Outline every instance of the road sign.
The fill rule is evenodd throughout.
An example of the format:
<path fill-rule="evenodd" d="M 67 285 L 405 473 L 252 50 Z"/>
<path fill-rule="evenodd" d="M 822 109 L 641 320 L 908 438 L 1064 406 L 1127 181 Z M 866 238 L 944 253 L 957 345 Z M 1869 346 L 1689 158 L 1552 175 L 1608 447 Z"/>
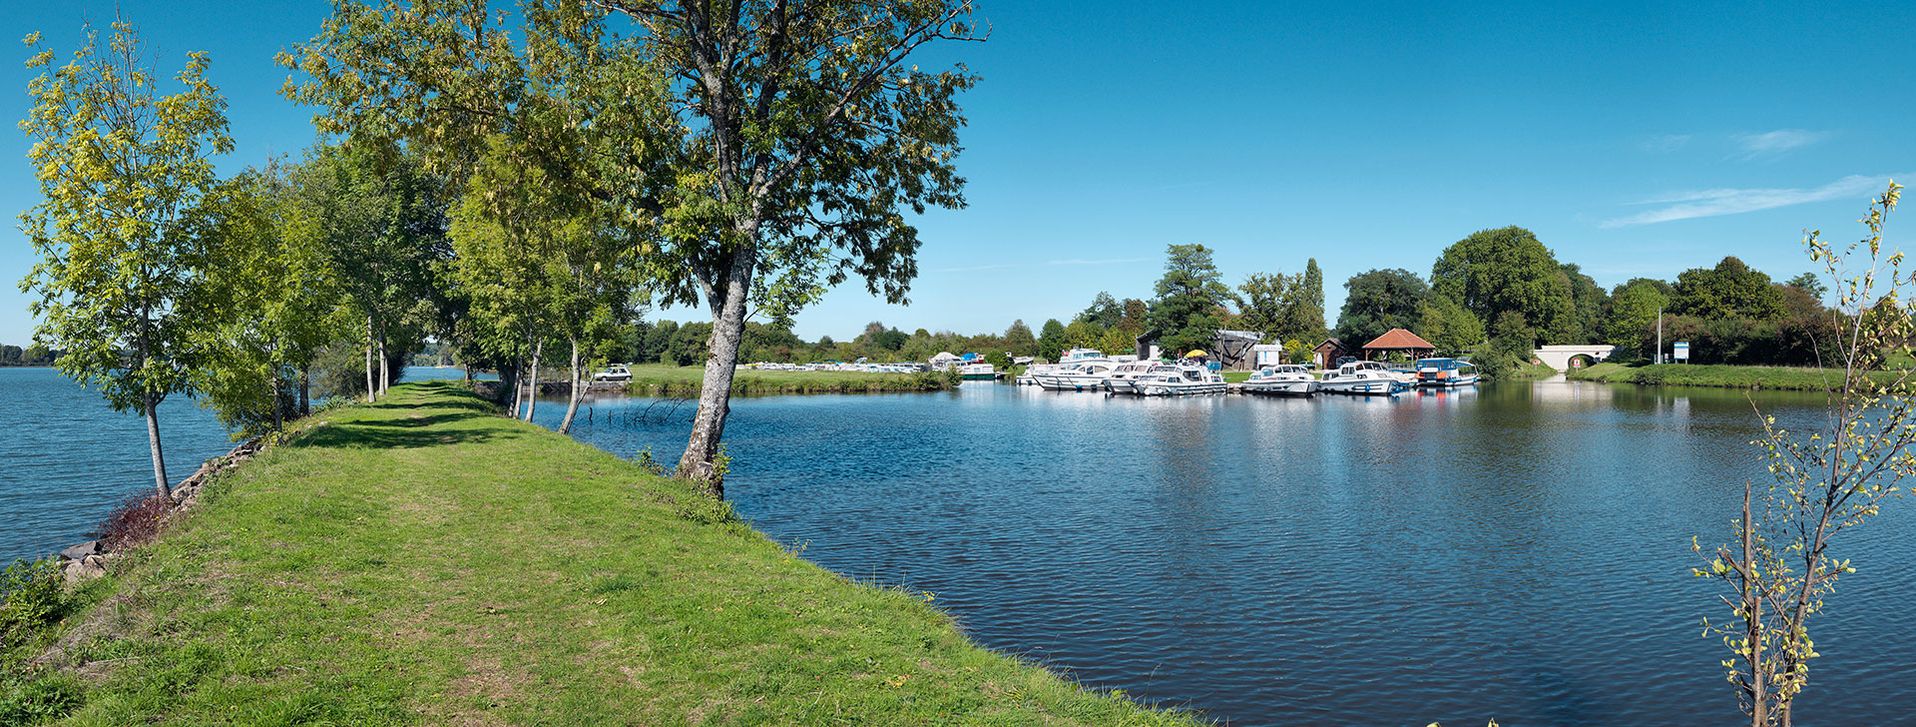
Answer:
<path fill-rule="evenodd" d="M 1690 357 L 1690 344 L 1686 341 L 1682 341 L 1673 343 L 1673 358 L 1678 361 L 1682 361 L 1687 362 Z"/>

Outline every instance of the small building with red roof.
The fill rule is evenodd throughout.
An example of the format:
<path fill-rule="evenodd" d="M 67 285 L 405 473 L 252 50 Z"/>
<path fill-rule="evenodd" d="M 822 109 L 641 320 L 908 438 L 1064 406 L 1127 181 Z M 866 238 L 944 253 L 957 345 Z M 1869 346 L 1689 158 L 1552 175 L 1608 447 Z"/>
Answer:
<path fill-rule="evenodd" d="M 1436 347 L 1426 340 L 1404 328 L 1393 328 L 1362 346 L 1366 360 L 1374 360 L 1386 357 L 1393 353 L 1403 353 L 1413 359 L 1426 357 L 1434 353 Z"/>

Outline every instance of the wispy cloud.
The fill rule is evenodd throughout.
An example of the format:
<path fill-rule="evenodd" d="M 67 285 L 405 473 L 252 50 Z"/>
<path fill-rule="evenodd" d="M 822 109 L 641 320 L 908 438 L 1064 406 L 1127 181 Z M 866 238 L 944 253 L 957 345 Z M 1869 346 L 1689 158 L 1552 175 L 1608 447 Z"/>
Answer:
<path fill-rule="evenodd" d="M 1133 258 L 1103 258 L 1093 259 L 1081 258 L 1055 259 L 1030 263 L 1004 263 L 931 269 L 926 272 L 939 273 L 959 273 L 1004 270 L 1041 266 L 1068 267 L 1101 266 L 1131 264 L 1150 261 L 1154 258 L 1142 257 Z"/>
<path fill-rule="evenodd" d="M 1601 227 L 1608 228 L 1652 224 L 1687 219 L 1738 214 L 1801 204 L 1845 198 L 1862 198 L 1883 187 L 1887 178 L 1882 176 L 1851 175 L 1821 186 L 1809 188 L 1723 188 L 1692 191 L 1655 197 L 1635 203 L 1641 205 L 1661 205 L 1656 209 L 1602 222 Z"/>
<path fill-rule="evenodd" d="M 1830 132 L 1795 129 L 1780 129 L 1766 132 L 1737 134 L 1732 136 L 1732 140 L 1740 149 L 1739 157 L 1749 159 L 1780 154 L 1817 143 L 1833 136 Z"/>

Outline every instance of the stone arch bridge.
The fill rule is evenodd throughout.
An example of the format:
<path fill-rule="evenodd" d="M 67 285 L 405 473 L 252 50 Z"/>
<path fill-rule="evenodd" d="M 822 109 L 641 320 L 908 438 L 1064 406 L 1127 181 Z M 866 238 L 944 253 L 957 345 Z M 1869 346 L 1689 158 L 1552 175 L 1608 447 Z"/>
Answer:
<path fill-rule="evenodd" d="M 1575 361 L 1578 367 L 1586 366 L 1607 359 L 1616 348 L 1612 345 L 1546 345 L 1535 350 L 1533 356 L 1543 364 L 1559 371 L 1568 371 Z"/>

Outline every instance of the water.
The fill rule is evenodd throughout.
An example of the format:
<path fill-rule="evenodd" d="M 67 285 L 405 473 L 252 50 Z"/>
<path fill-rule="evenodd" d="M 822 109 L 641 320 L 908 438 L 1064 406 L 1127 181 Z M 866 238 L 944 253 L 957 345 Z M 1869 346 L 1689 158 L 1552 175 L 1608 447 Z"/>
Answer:
<path fill-rule="evenodd" d="M 151 492 L 154 484 L 144 419 L 134 412 L 113 412 L 99 392 L 83 389 L 50 368 L 0 368 L 0 514 L 0 562 L 41 557 L 87 539 L 90 530 L 118 505 Z M 173 396 L 159 406 L 159 419 L 168 475 L 173 485 L 191 475 L 204 460 L 227 452 L 234 444 L 213 414 L 183 396 Z"/>
<path fill-rule="evenodd" d="M 1736 391 L 1646 389 L 1554 382 L 1384 400 L 1351 398 L 1138 400 L 969 383 L 954 394 L 784 397 L 735 400 L 726 438 L 733 459 L 727 494 L 754 525 L 826 567 L 856 579 L 928 590 L 982 644 L 1046 663 L 1088 684 L 1196 709 L 1233 724 L 1551 724 L 1733 724 L 1738 708 L 1719 667 L 1721 644 L 1700 637 L 1699 616 L 1722 616 L 1710 584 L 1690 576 L 1689 536 L 1724 537 L 1745 476 L 1760 475 L 1747 442 L 1757 433 L 1749 401 Z M 1859 558 L 1861 573 L 1845 579 L 1820 627 L 1810 690 L 1799 702 L 1798 725 L 1916 724 L 1916 705 L 1903 688 L 1916 665 L 1916 635 L 1899 618 L 1916 596 L 1916 503 L 1898 502 L 1876 523 L 1847 535 L 1842 547 Z M 644 446 L 669 464 L 682 448 L 693 405 L 644 399 L 595 400 L 574 433 L 581 439 L 628 457 Z M 1813 415 L 1811 397 L 1771 394 L 1758 399 L 1789 423 Z M 556 426 L 564 403 L 547 401 L 538 409 L 541 423 Z"/>
<path fill-rule="evenodd" d="M 97 392 L 86 390 L 48 368 L 0 368 L 0 459 L 0 563 L 49 555 L 68 545 L 84 541 L 114 507 L 150 492 L 153 482 L 144 421 L 138 414 L 113 412 Z M 226 453 L 234 443 L 212 413 L 184 396 L 175 395 L 160 405 L 160 424 L 169 478 L 174 485 L 192 474 L 204 460 Z M 402 380 L 462 379 L 462 368 L 408 367 Z"/>

